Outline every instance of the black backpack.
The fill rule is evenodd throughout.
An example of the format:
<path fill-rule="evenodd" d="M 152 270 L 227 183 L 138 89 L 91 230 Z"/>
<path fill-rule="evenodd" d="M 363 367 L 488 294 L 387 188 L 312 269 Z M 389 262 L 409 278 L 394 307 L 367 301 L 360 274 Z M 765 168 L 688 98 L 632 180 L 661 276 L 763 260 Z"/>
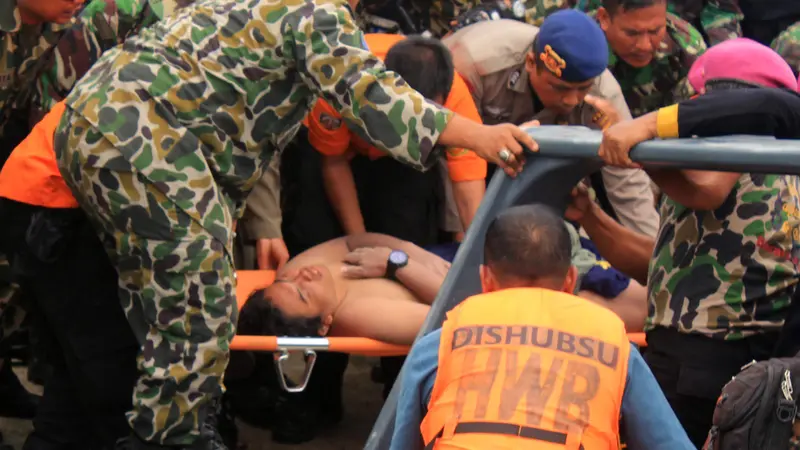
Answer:
<path fill-rule="evenodd" d="M 800 355 L 790 358 L 774 358 L 764 361 L 751 363 L 743 367 L 741 372 L 723 387 L 714 412 L 712 426 L 704 450 L 754 450 L 787 449 L 793 434 L 793 424 L 798 414 L 798 399 L 800 392 Z"/>

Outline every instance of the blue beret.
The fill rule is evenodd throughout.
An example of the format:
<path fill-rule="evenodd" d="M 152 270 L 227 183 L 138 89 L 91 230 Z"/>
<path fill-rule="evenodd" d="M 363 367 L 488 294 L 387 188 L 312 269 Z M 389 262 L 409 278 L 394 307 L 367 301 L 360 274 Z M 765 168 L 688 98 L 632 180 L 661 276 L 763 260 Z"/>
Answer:
<path fill-rule="evenodd" d="M 608 62 L 608 45 L 604 34 L 597 23 L 585 13 L 570 9 L 565 9 L 548 16 L 544 21 L 536 38 L 534 50 L 536 58 L 544 62 L 549 71 L 566 82 L 583 82 L 598 76 L 606 69 Z"/>

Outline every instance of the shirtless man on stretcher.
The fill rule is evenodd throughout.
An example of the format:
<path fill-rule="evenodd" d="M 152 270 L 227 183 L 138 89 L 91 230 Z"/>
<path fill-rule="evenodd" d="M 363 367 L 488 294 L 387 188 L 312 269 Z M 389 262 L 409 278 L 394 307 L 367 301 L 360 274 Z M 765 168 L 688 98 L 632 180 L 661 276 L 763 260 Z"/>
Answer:
<path fill-rule="evenodd" d="M 242 309 L 238 325 L 238 333 L 242 335 L 266 335 L 316 337 L 321 336 L 341 336 L 364 337 L 395 344 L 408 345 L 412 344 L 445 277 L 450 264 L 438 256 L 410 243 L 382 234 L 366 233 L 332 240 L 312 248 L 296 256 L 277 272 L 275 281 L 271 286 L 252 295 Z M 631 285 L 615 298 L 607 300 L 590 291 L 581 291 L 579 295 L 605 305 L 620 315 L 630 332 L 641 331 L 646 313 L 646 293 L 644 287 L 631 279 Z M 401 267 L 396 269 L 393 277 L 386 277 L 389 257 L 393 250 L 402 253 L 393 255 Z"/>

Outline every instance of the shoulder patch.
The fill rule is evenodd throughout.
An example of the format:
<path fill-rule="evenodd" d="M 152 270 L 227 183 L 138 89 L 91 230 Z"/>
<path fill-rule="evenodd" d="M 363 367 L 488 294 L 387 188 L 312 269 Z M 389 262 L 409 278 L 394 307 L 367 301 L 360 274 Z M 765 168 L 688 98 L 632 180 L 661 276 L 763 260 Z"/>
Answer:
<path fill-rule="evenodd" d="M 518 81 L 521 75 L 521 71 L 522 70 L 519 69 L 512 71 L 509 77 L 509 82 L 508 86 L 514 86 Z"/>
<path fill-rule="evenodd" d="M 319 121 L 322 126 L 326 129 L 332 131 L 336 130 L 340 128 L 342 124 L 342 119 L 326 113 L 321 113 L 319 117 Z"/>

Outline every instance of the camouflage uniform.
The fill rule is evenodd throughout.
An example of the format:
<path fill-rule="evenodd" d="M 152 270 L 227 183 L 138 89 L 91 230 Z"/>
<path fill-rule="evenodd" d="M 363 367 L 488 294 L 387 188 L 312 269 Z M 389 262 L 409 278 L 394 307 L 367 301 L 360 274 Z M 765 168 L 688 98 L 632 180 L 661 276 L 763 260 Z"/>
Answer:
<path fill-rule="evenodd" d="M 694 25 L 698 25 L 707 36 L 709 45 L 714 45 L 725 40 L 740 37 L 742 33 L 740 24 L 744 17 L 738 4 L 738 0 L 669 0 L 667 10 Z M 588 13 L 594 13 L 602 4 L 602 0 L 525 0 L 525 21 L 533 25 L 540 26 L 546 16 L 560 9 L 569 8 L 575 8 Z"/>
<path fill-rule="evenodd" d="M 457 17 L 473 8 L 481 3 L 481 0 L 411 0 L 412 7 L 416 13 L 428 18 L 429 22 L 428 29 L 435 37 L 440 38 L 447 34 L 451 28 L 451 23 Z"/>
<path fill-rule="evenodd" d="M 689 69 L 694 62 L 707 48 L 700 32 L 689 23 L 673 14 L 667 13 L 667 37 L 661 45 L 650 64 L 643 68 L 634 68 L 615 56 L 609 45 L 610 52 L 608 68 L 619 82 L 632 115 L 636 117 L 691 97 L 694 93 L 687 79 Z M 559 9 L 573 7 L 593 15 L 602 4 L 601 0 L 529 0 L 526 4 L 526 22 L 539 26 L 545 17 Z"/>
<path fill-rule="evenodd" d="M 650 300 L 646 331 L 658 326 L 678 329 L 686 333 L 699 333 L 713 338 L 729 340 L 739 339 L 764 331 L 778 331 L 782 325 L 784 313 L 789 304 L 792 291 L 790 287 L 796 283 L 798 258 L 800 254 L 800 179 L 796 176 L 743 174 L 724 204 L 715 211 L 692 211 L 666 197 L 662 199 L 661 210 L 662 225 L 650 265 L 648 287 Z"/>
<path fill-rule="evenodd" d="M 729 39 L 733 39 L 742 36 L 741 22 L 744 18 L 737 0 L 672 0 L 668 3 L 669 11 L 696 26 L 706 35 L 708 45 L 711 46 Z"/>
<path fill-rule="evenodd" d="M 784 31 L 772 42 L 771 47 L 786 60 L 796 74 L 800 73 L 800 22 L 797 22 Z"/>
<path fill-rule="evenodd" d="M 433 145 L 453 114 L 423 99 L 363 48 L 363 39 L 343 0 L 202 0 L 104 54 L 67 98 L 68 109 L 54 140 L 63 177 L 104 238 L 119 272 L 121 299 L 134 331 L 144 346 L 138 363 L 142 374 L 134 395 L 134 409 L 128 420 L 143 439 L 169 445 L 186 445 L 195 441 L 209 411 L 209 400 L 218 392 L 237 318 L 232 254 L 232 221 L 240 217 L 246 196 L 273 155 L 287 146 L 319 93 L 357 127 L 353 130 L 403 162 L 422 169 L 438 161 Z"/>
<path fill-rule="evenodd" d="M 39 47 L 20 53 L 20 57 L 26 54 L 31 54 L 16 72 L 0 73 L 0 106 L 8 109 L 3 111 L 10 115 L 11 107 L 5 105 L 9 98 L 30 114 L 31 125 L 39 121 L 53 106 L 67 95 L 74 85 L 99 58 L 103 52 L 117 45 L 143 27 L 149 26 L 174 9 L 189 4 L 193 0 L 92 0 L 72 23 L 64 25 L 45 25 Z M 17 330 L 24 320 L 24 309 L 10 304 L 19 287 L 12 282 L 10 265 L 7 256 L 0 252 L 0 267 L 8 268 L 0 272 L 0 340 Z M 1 22 L 5 18 L 19 18 L 19 12 L 14 8 L 13 13 L 4 14 L 0 21 L 0 29 L 6 42 L 5 48 L 12 48 L 25 40 L 32 41 L 37 34 L 31 30 L 40 28 Z M 0 0 L 0 13 L 6 13 L 4 4 L 8 1 Z M 13 62 L 7 54 L 4 68 Z M 0 131 L 6 122 L 5 118 L 0 124 Z"/>
<path fill-rule="evenodd" d="M 4 136 L 4 129 L 16 107 L 16 98 L 23 86 L 31 80 L 41 71 L 42 57 L 46 55 L 70 25 L 45 24 L 44 26 L 22 24 L 16 0 L 0 0 L 0 74 L 0 136 Z M 15 330 L 23 320 L 22 310 L 10 306 L 19 289 L 11 280 L 11 267 L 8 257 L 0 251 L 0 340 Z M 12 149 L 10 143 L 0 138 L 0 168 Z"/>
<path fill-rule="evenodd" d="M 667 35 L 650 64 L 642 68 L 633 68 L 611 52 L 609 59 L 609 69 L 619 83 L 634 118 L 689 98 L 695 93 L 687 79 L 689 69 L 696 59 L 707 49 L 700 33 L 689 23 L 669 13 L 667 17 Z"/>

